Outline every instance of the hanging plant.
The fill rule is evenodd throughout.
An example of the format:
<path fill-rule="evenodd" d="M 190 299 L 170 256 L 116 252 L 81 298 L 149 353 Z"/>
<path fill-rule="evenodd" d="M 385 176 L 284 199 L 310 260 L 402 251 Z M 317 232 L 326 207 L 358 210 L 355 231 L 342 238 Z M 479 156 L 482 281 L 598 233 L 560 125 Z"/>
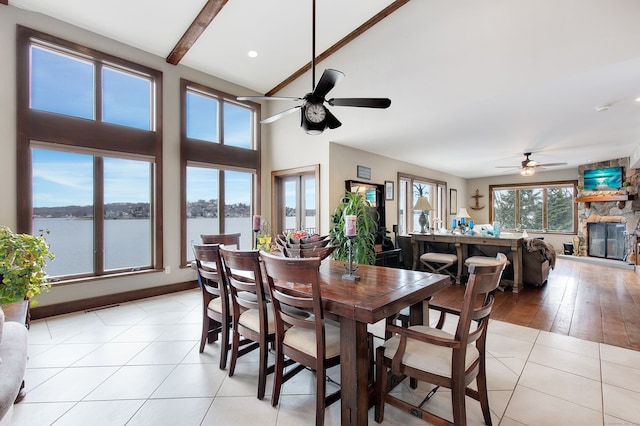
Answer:
<path fill-rule="evenodd" d="M 363 194 L 356 192 L 354 193 L 346 191 L 341 203 L 337 206 L 332 217 L 332 227 L 330 231 L 330 235 L 332 240 L 331 244 L 338 246 L 333 253 L 333 258 L 337 260 L 348 261 L 349 257 L 348 246 L 348 238 L 344 236 L 345 220 L 345 215 L 354 215 L 357 217 L 356 222 L 356 236 L 352 239 L 353 259 L 353 263 L 375 265 L 376 254 L 375 249 L 376 221 L 372 215 L 373 214 L 377 215 L 377 212 L 366 199 Z"/>

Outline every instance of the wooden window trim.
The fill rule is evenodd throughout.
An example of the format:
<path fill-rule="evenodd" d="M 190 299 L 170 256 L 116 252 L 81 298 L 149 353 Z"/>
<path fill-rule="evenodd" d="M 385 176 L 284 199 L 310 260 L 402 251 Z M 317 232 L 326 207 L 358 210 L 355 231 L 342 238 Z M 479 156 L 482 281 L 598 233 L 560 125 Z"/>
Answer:
<path fill-rule="evenodd" d="M 82 45 L 17 24 L 16 50 L 17 66 L 17 204 L 17 232 L 26 233 L 31 232 L 33 211 L 32 198 L 32 186 L 31 151 L 32 141 L 75 147 L 85 152 L 93 152 L 97 155 L 107 155 L 119 158 L 119 154 L 132 155 L 142 155 L 151 159 L 153 166 L 152 183 L 155 189 L 152 193 L 151 202 L 151 219 L 154 226 L 151 265 L 151 269 L 163 270 L 163 168 L 162 145 L 163 138 L 162 95 L 163 80 L 161 72 Z M 61 115 L 49 112 L 30 109 L 29 62 L 29 51 L 32 39 L 44 43 L 84 58 L 94 63 L 97 73 L 103 63 L 121 68 L 150 77 L 153 83 L 152 118 L 152 131 L 137 129 L 99 121 L 97 115 L 95 121 Z M 93 276 L 107 275 L 99 265 L 103 260 L 97 261 Z M 93 235 L 97 242 L 104 239 L 103 230 L 99 230 Z M 96 104 L 96 112 L 100 112 L 100 106 Z M 128 143 L 133 139 L 137 140 L 135 144 Z M 98 95 L 95 102 L 101 100 Z"/>
<path fill-rule="evenodd" d="M 491 224 L 493 221 L 493 192 L 497 189 L 516 189 L 539 188 L 543 190 L 543 196 L 546 200 L 547 188 L 561 186 L 573 186 L 575 195 L 578 183 L 578 180 L 563 180 L 561 181 L 535 182 L 528 183 L 504 184 L 489 185 L 489 220 Z M 578 223 L 578 210 L 574 203 L 573 214 L 573 231 L 568 232 L 546 231 L 547 234 L 554 234 L 569 235 L 577 233 Z M 546 202 L 543 205 L 543 217 L 546 218 L 547 212 L 547 207 Z M 516 212 L 519 211 L 519 198 L 516 196 Z"/>

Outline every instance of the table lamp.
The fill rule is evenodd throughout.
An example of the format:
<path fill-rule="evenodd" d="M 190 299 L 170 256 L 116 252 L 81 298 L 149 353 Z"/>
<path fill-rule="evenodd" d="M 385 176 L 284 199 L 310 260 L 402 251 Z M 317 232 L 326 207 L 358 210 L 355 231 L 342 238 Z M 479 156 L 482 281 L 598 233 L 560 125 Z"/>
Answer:
<path fill-rule="evenodd" d="M 426 228 L 428 221 L 424 211 L 429 211 L 434 210 L 429 201 L 426 197 L 418 197 L 415 204 L 413 208 L 414 212 L 415 210 L 421 211 L 419 218 L 419 223 L 421 227 L 421 233 L 426 233 Z"/>
<path fill-rule="evenodd" d="M 467 218 L 471 218 L 465 207 L 460 207 L 462 208 L 459 208 L 457 215 L 458 218 L 462 219 Z M 463 219 L 462 223 L 466 222 Z"/>

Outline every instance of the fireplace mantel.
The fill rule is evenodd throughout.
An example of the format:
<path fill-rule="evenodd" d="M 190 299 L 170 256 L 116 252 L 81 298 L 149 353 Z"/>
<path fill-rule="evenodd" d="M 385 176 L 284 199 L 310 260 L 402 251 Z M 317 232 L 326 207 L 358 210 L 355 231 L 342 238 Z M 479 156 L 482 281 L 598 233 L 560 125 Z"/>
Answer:
<path fill-rule="evenodd" d="M 626 201 L 630 199 L 629 194 L 608 194 L 606 195 L 588 195 L 576 197 L 575 202 L 605 202 Z"/>

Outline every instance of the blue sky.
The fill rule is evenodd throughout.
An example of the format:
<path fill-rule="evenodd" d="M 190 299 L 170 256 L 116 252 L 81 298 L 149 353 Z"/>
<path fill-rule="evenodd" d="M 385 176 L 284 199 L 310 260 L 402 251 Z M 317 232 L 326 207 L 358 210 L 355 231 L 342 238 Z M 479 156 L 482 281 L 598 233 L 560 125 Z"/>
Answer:
<path fill-rule="evenodd" d="M 58 54 L 46 49 L 34 46 L 31 51 L 32 63 L 32 81 L 31 104 L 33 108 L 86 119 L 94 119 L 94 68 L 92 63 Z M 33 148 L 33 187 L 34 207 L 44 207 L 74 205 L 91 205 L 93 201 L 93 160 L 91 155 Z M 103 87 L 103 121 L 146 130 L 152 129 L 152 106 L 153 87 L 148 79 L 105 66 L 102 73 Z M 143 161 L 105 158 L 105 203 L 118 202 L 150 202 L 150 163 Z M 210 98 L 191 93 L 188 97 L 188 136 L 217 143 L 217 103 Z M 251 113 L 248 109 L 225 103 L 224 112 L 225 144 L 249 148 L 251 143 Z M 217 185 L 210 170 L 190 167 L 188 196 L 190 200 L 217 198 Z M 250 174 L 226 171 L 226 204 L 250 203 Z"/>

